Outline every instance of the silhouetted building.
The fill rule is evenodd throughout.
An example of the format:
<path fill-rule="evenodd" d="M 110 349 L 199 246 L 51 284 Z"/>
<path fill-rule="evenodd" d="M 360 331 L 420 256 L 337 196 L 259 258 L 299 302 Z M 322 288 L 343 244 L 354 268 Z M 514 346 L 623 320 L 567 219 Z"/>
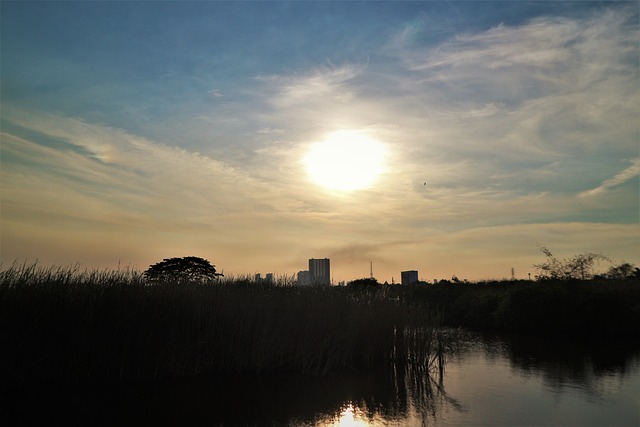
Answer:
<path fill-rule="evenodd" d="M 261 282 L 262 278 L 261 279 L 261 275 L 260 273 L 256 273 L 255 276 L 255 282 Z"/>
<path fill-rule="evenodd" d="M 330 261 L 328 258 L 320 259 L 315 259 L 311 258 L 313 259 L 309 259 L 309 278 L 311 284 L 330 285 L 331 281 L 330 268 Z"/>
<path fill-rule="evenodd" d="M 418 271 L 414 270 L 409 270 L 411 271 L 402 271 L 401 274 L 401 284 L 404 285 L 408 285 L 414 283 L 418 281 Z"/>
<path fill-rule="evenodd" d="M 310 272 L 308 271 L 299 271 L 297 274 L 297 278 L 298 284 L 303 286 L 310 285 L 311 283 L 310 276 Z"/>
<path fill-rule="evenodd" d="M 274 279 L 273 273 L 267 273 L 265 279 L 266 282 L 269 283 L 273 283 L 273 277 Z"/>

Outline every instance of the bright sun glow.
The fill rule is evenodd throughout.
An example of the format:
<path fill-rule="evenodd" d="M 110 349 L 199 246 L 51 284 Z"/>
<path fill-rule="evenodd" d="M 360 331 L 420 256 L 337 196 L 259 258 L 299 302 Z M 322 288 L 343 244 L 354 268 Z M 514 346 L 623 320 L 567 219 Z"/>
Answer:
<path fill-rule="evenodd" d="M 359 411 L 351 404 L 350 404 L 344 408 L 341 413 L 337 425 L 339 427 L 366 427 L 370 425 L 364 420 L 360 418 L 362 414 L 358 414 Z"/>
<path fill-rule="evenodd" d="M 384 162 L 386 151 L 384 144 L 359 131 L 343 130 L 331 133 L 323 140 L 312 145 L 304 160 L 306 171 L 316 183 L 326 188 L 341 191 L 350 191 L 368 188 L 374 183 L 376 179 L 384 170 Z"/>

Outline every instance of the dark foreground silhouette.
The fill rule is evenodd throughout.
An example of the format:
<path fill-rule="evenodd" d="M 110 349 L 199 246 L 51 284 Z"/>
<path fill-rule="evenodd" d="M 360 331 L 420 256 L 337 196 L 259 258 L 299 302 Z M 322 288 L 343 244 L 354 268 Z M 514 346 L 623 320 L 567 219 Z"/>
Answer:
<path fill-rule="evenodd" d="M 70 384 L 99 381 L 156 381 L 164 379 L 227 374 L 256 374 L 283 372 L 319 375 L 412 365 L 437 370 L 442 363 L 447 339 L 439 328 L 439 318 L 436 311 L 388 300 L 384 292 L 351 292 L 346 288 L 274 286 L 240 281 L 180 283 L 163 282 L 150 284 L 142 275 L 122 272 L 75 273 L 63 270 L 41 272 L 16 272 L 4 275 L 0 290 L 0 337 L 4 351 L 0 353 L 0 367 L 3 379 L 15 382 L 63 381 Z"/>
<path fill-rule="evenodd" d="M 442 325 L 568 336 L 609 337 L 636 341 L 640 327 L 640 284 L 636 281 L 449 283 L 410 286 L 366 284 L 362 286 L 332 287 L 306 287 L 269 285 L 229 279 L 192 283 L 149 283 L 142 274 L 131 272 L 79 272 L 67 269 L 38 269 L 34 267 L 4 271 L 0 275 L 0 373 L 3 384 L 35 384 L 49 381 L 75 385 L 94 382 L 157 381 L 169 379 L 242 374 L 290 373 L 320 375 L 412 367 L 436 372 L 443 367 L 448 348 L 456 337 Z"/>

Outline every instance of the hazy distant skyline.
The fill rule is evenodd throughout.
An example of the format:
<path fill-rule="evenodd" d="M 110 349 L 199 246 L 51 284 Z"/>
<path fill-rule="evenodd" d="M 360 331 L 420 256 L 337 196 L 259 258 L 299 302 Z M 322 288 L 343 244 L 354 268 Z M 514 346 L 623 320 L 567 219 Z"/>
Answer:
<path fill-rule="evenodd" d="M 4 266 L 15 260 L 103 268 L 127 265 L 142 269 L 165 258 L 194 255 L 206 258 L 227 274 L 293 274 L 306 268 L 308 258 L 330 258 L 334 282 L 368 276 L 371 260 L 377 280 L 399 282 L 401 270 L 418 270 L 422 279 L 459 277 L 473 279 L 510 277 L 512 266 L 522 279 L 544 258 L 537 246 L 545 245 L 561 258 L 588 251 L 604 253 L 615 260 L 640 264 L 640 162 L 639 19 L 636 2 L 1 2 L 1 84 L 0 255 Z M 308 172 L 308 157 L 313 147 L 337 134 L 363 136 L 380 144 L 378 174 L 358 190 L 346 191 L 323 187 Z M 353 154 L 368 166 L 372 149 Z"/>

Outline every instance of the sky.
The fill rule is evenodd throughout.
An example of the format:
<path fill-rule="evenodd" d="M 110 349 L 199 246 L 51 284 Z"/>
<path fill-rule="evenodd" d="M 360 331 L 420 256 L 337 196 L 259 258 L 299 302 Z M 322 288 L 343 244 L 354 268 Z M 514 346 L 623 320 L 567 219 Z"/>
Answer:
<path fill-rule="evenodd" d="M 540 245 L 562 258 L 585 252 L 601 252 L 616 262 L 640 263 L 640 158 L 639 11 L 638 2 L 435 2 L 266 2 L 106 2 L 0 2 L 0 56 L 0 253 L 3 269 L 15 261 L 105 269 L 128 267 L 142 270 L 166 257 L 205 257 L 226 275 L 293 274 L 307 268 L 308 258 L 330 258 L 334 282 L 370 276 L 370 265 L 378 281 L 399 282 L 401 270 L 418 270 L 420 278 L 494 279 L 535 276 L 533 265 L 544 261 Z M 363 174 L 363 184 L 345 189 L 351 174 Z M 316 148 L 334 145 L 321 162 Z"/>

